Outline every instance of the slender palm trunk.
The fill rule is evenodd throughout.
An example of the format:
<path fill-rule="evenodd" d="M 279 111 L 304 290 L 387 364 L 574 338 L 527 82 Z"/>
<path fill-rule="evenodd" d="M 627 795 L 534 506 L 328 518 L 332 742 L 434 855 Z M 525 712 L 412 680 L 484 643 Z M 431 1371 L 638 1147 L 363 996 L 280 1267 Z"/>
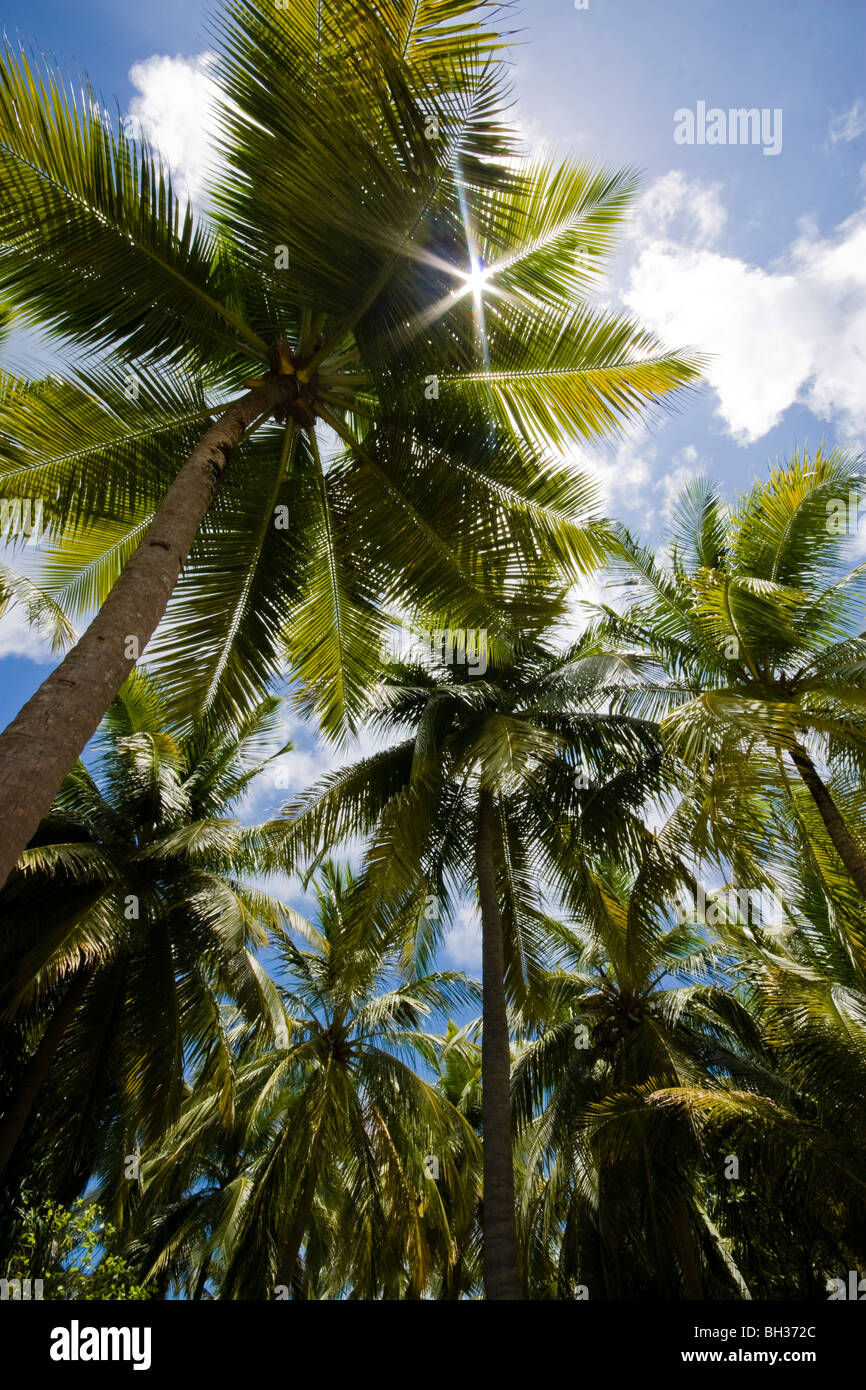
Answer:
<path fill-rule="evenodd" d="M 124 569 L 88 630 L 0 736 L 0 887 L 32 837 L 67 775 L 150 639 L 166 607 L 233 448 L 256 420 L 272 411 L 285 394 L 287 377 L 269 379 L 238 400 L 208 429 L 175 478 L 140 545 Z"/>
<path fill-rule="evenodd" d="M 42 1035 L 34 1053 L 27 1063 L 20 1081 L 8 1105 L 0 1125 L 0 1175 L 1 1177 L 14 1153 L 65 1033 L 72 1021 L 93 973 L 92 967 L 80 967 Z"/>
<path fill-rule="evenodd" d="M 842 862 L 854 881 L 862 897 L 866 900 L 866 856 L 853 838 L 842 815 L 809 756 L 802 747 L 797 747 L 790 754 L 802 780 L 812 796 L 833 844 Z"/>
<path fill-rule="evenodd" d="M 677 1200 L 671 1212 L 671 1223 L 675 1246 L 688 1300 L 705 1300 L 705 1294 L 700 1262 L 697 1246 L 689 1219 L 687 1208 L 683 1202 Z"/>
<path fill-rule="evenodd" d="M 510 1094 L 510 1045 L 504 983 L 504 953 L 502 924 L 495 879 L 494 852 L 495 809 L 492 791 L 484 787 L 480 790 L 476 861 L 482 925 L 482 986 L 483 990 L 482 1091 L 484 1280 L 486 1299 L 513 1300 L 523 1299 L 517 1252 L 512 1144 L 512 1112 Z"/>

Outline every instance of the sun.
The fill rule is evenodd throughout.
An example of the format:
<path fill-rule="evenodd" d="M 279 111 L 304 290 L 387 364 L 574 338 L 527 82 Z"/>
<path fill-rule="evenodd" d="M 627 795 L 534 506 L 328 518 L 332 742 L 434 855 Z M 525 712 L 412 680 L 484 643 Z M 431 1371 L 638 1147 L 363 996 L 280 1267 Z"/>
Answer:
<path fill-rule="evenodd" d="M 469 274 L 465 276 L 465 290 L 472 293 L 475 297 L 479 296 L 489 280 L 492 271 L 478 264 L 474 266 Z"/>

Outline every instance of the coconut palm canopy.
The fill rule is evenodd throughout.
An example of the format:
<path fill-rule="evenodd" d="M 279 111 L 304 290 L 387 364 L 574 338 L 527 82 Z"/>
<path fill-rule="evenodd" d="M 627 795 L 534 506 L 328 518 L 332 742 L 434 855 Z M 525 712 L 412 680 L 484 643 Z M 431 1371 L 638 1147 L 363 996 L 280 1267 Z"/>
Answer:
<path fill-rule="evenodd" d="M 214 15 L 217 144 L 205 192 L 192 203 L 174 187 L 156 151 L 109 115 L 91 86 L 8 46 L 0 64 L 0 327 L 36 329 L 57 370 L 0 377 L 0 499 L 8 510 L 42 495 L 46 538 L 36 566 L 3 559 L 0 598 L 66 654 L 0 738 L 0 1265 L 45 1274 L 56 1297 L 209 1300 L 817 1299 L 866 1259 L 862 1150 L 866 941 L 863 575 L 833 508 L 864 484 L 861 459 L 835 449 L 798 450 L 734 500 L 708 478 L 684 487 L 660 549 L 608 516 L 578 451 L 682 402 L 705 362 L 595 301 L 638 189 L 634 174 L 592 161 L 531 156 L 520 141 L 511 103 L 510 6 L 461 0 L 295 0 L 288 6 L 225 1 Z M 283 782 L 289 723 L 329 739 L 333 765 L 309 787 Z M 477 919 L 480 960 L 454 970 L 447 943 Z M 575 608 L 573 586 L 590 578 L 598 591 Z"/>
<path fill-rule="evenodd" d="M 696 357 L 670 354 L 635 323 L 592 309 L 582 295 L 609 253 L 635 184 L 629 172 L 529 160 L 514 137 L 499 42 L 464 5 L 450 5 L 379 7 L 349 1 L 333 6 L 226 5 L 219 16 L 220 161 L 206 218 L 183 205 L 147 150 L 109 122 L 91 92 L 71 97 L 61 78 L 10 52 L 0 74 L 0 177 L 5 188 L 0 279 L 23 323 L 38 324 L 90 360 L 67 381 L 6 382 L 4 492 L 48 491 L 57 552 L 48 560 L 49 593 L 100 614 L 0 749 L 0 782 L 21 805 L 19 837 L 41 812 L 21 765 L 36 756 L 39 707 L 68 693 L 65 735 L 39 747 L 48 800 L 163 616 L 152 652 L 185 716 L 233 717 L 245 711 L 289 660 L 327 729 L 358 714 L 389 608 L 420 610 L 453 625 L 501 629 L 496 601 L 519 577 L 555 564 L 576 575 L 599 560 L 604 545 L 587 482 L 550 457 L 551 446 L 612 431 L 696 378 Z"/>

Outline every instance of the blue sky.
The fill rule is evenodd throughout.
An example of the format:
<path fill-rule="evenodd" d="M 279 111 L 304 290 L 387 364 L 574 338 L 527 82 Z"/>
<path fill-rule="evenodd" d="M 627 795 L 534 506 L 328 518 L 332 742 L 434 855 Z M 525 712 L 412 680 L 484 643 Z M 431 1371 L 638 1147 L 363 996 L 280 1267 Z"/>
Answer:
<path fill-rule="evenodd" d="M 694 471 L 710 471 L 735 492 L 798 444 L 837 443 L 861 452 L 866 422 L 866 86 L 866 8 L 860 0 L 592 0 L 581 10 L 570 0 L 526 0 L 514 18 L 521 33 L 513 67 L 519 119 L 531 145 L 641 169 L 643 196 L 603 297 L 616 307 L 626 307 L 673 346 L 695 345 L 714 355 L 706 384 L 672 419 L 603 451 L 575 453 L 575 460 L 597 472 L 610 511 L 654 539 L 676 486 Z M 87 70 L 109 107 L 116 101 L 160 142 L 194 198 L 206 154 L 207 16 L 213 6 L 190 0 L 149 0 L 146 5 L 119 4 L 116 0 L 5 0 L 5 35 L 73 70 Z M 676 144 L 675 113 L 699 104 L 725 111 L 742 107 L 781 112 L 781 150 L 772 156 L 755 144 Z M 48 671 L 44 651 L 14 613 L 0 620 L 0 725 L 8 720 Z M 322 765 L 322 753 L 310 733 L 297 729 L 300 753 L 294 764 L 300 786 Z"/>

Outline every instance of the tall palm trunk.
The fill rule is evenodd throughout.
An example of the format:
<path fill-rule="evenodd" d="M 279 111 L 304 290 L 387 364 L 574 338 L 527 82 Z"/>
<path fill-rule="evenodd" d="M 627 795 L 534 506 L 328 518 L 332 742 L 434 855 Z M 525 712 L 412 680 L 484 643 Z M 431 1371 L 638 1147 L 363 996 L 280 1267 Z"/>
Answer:
<path fill-rule="evenodd" d="M 810 792 L 836 851 L 855 883 L 862 897 L 866 900 L 866 856 L 854 840 L 843 817 L 808 754 L 802 747 L 796 747 L 790 754 L 804 784 Z"/>
<path fill-rule="evenodd" d="M 484 1282 L 486 1299 L 515 1300 L 523 1298 L 517 1250 L 512 1144 L 512 1112 L 510 1094 L 510 1047 L 504 981 L 504 955 L 502 923 L 496 887 L 494 857 L 495 809 L 492 791 L 483 787 L 480 792 L 476 853 L 476 862 L 482 926 L 482 987 L 483 991 L 482 1086 Z"/>
<path fill-rule="evenodd" d="M 686 1206 L 683 1201 L 677 1200 L 671 1208 L 670 1216 L 673 1238 L 685 1287 L 686 1299 L 691 1300 L 705 1300 L 705 1294 L 698 1249 L 691 1226 Z"/>
<path fill-rule="evenodd" d="M 0 1122 L 0 1177 L 4 1172 L 20 1139 L 64 1035 L 72 1021 L 93 973 L 93 967 L 79 967 L 51 1020 L 45 1029 L 34 1053 L 25 1066 L 23 1074 Z"/>
<path fill-rule="evenodd" d="M 0 736 L 0 883 L 1 887 L 47 811 L 65 778 L 151 637 L 164 612 L 232 450 L 255 420 L 271 412 L 283 397 L 289 377 L 270 378 L 234 403 L 206 432 L 176 476 L 138 549 L 131 557 L 89 628 Z"/>

